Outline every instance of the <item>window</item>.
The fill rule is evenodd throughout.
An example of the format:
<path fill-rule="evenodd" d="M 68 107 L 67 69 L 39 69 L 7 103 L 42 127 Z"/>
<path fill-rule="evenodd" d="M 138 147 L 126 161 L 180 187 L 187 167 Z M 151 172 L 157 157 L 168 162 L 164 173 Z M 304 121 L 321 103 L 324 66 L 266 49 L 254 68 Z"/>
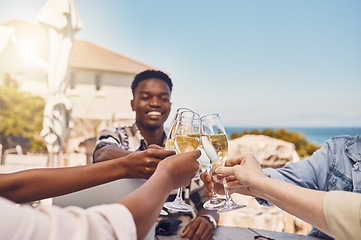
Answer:
<path fill-rule="evenodd" d="M 95 77 L 95 81 L 96 91 L 100 91 L 101 87 L 101 75 L 100 74 L 96 74 Z"/>
<path fill-rule="evenodd" d="M 72 72 L 70 75 L 70 89 L 75 89 L 76 85 L 75 73 Z"/>

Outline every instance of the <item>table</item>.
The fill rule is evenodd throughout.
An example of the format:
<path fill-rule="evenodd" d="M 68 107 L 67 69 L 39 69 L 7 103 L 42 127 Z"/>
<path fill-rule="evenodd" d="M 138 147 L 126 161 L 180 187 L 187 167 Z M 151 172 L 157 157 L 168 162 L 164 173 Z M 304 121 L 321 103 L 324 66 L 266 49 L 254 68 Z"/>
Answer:
<path fill-rule="evenodd" d="M 245 240 L 252 240 L 258 235 L 247 228 L 235 227 L 218 226 L 214 233 L 213 240 L 232 240 L 236 239 Z M 288 239 L 297 240 L 316 240 L 320 238 L 302 235 L 286 233 L 282 232 L 278 232 L 263 230 L 256 229 L 252 228 L 257 232 L 262 235 L 276 240 L 290 240 Z M 159 240 L 173 240 L 184 239 L 179 236 L 184 228 L 181 228 L 177 235 L 167 236 L 157 236 Z"/>

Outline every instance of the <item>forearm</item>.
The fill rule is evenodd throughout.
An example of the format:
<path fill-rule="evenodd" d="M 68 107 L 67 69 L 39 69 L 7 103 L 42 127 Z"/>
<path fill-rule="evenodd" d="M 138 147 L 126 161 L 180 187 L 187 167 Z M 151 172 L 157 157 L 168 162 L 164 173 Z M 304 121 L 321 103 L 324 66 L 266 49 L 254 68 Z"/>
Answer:
<path fill-rule="evenodd" d="M 133 152 L 125 150 L 113 145 L 109 145 L 100 148 L 95 151 L 93 155 L 94 161 L 96 163 L 110 160 L 115 159 L 120 157 L 124 157 L 128 155 Z"/>
<path fill-rule="evenodd" d="M 137 227 L 138 239 L 142 239 L 148 232 L 153 225 L 159 215 L 161 209 L 169 194 L 172 189 L 169 184 L 169 177 L 166 172 L 161 174 L 155 174 L 145 183 L 139 188 L 125 197 L 119 201 L 119 203 L 125 205 L 129 210 L 132 214 Z"/>
<path fill-rule="evenodd" d="M 0 195 L 13 201 L 20 203 L 43 199 L 57 196 L 74 192 L 122 178 L 126 174 L 124 170 L 121 166 L 121 159 L 115 160 L 97 164 L 76 167 L 44 169 L 34 169 L 0 175 Z"/>
<path fill-rule="evenodd" d="M 309 223 L 315 227 L 328 234 L 330 234 L 324 217 L 323 210 L 323 199 L 326 192 L 318 191 L 304 188 L 293 185 L 280 180 L 268 178 L 265 180 L 261 179 L 255 183 L 251 187 L 252 191 L 256 196 L 264 199 L 274 204 L 289 213 Z"/>

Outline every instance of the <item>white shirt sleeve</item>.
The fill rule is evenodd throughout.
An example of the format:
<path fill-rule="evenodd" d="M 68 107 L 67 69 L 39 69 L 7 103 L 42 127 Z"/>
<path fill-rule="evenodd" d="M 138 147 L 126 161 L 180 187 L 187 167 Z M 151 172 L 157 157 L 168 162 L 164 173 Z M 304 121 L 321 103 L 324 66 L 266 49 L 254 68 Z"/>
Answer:
<path fill-rule="evenodd" d="M 68 207 L 63 209 L 56 206 L 42 206 L 35 209 L 27 206 L 18 207 L 12 202 L 0 197 L 0 211 L 1 215 L 0 222 L 0 235 L 2 239 L 24 240 L 31 239 L 42 240 L 40 239 L 52 240 L 75 239 L 73 240 L 112 239 L 137 239 L 136 230 L 136 226 L 132 216 L 128 209 L 123 205 L 117 204 L 102 205 L 84 209 L 77 207 Z"/>

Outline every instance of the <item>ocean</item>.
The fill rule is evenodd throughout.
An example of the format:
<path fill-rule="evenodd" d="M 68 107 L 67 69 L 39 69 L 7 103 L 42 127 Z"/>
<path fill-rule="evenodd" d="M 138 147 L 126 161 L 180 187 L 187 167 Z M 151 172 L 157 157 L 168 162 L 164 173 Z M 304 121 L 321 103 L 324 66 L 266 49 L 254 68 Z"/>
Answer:
<path fill-rule="evenodd" d="M 321 127 L 323 128 L 317 127 L 286 127 L 284 128 L 290 131 L 299 132 L 304 135 L 309 142 L 317 143 L 315 144 L 319 145 L 323 145 L 326 140 L 334 136 L 342 135 L 346 135 L 355 136 L 361 133 L 361 127 Z M 228 136 L 233 133 L 240 133 L 246 130 L 251 130 L 255 129 L 262 130 L 267 129 L 260 127 L 225 127 Z M 278 128 L 271 128 L 274 129 L 280 129 Z"/>

